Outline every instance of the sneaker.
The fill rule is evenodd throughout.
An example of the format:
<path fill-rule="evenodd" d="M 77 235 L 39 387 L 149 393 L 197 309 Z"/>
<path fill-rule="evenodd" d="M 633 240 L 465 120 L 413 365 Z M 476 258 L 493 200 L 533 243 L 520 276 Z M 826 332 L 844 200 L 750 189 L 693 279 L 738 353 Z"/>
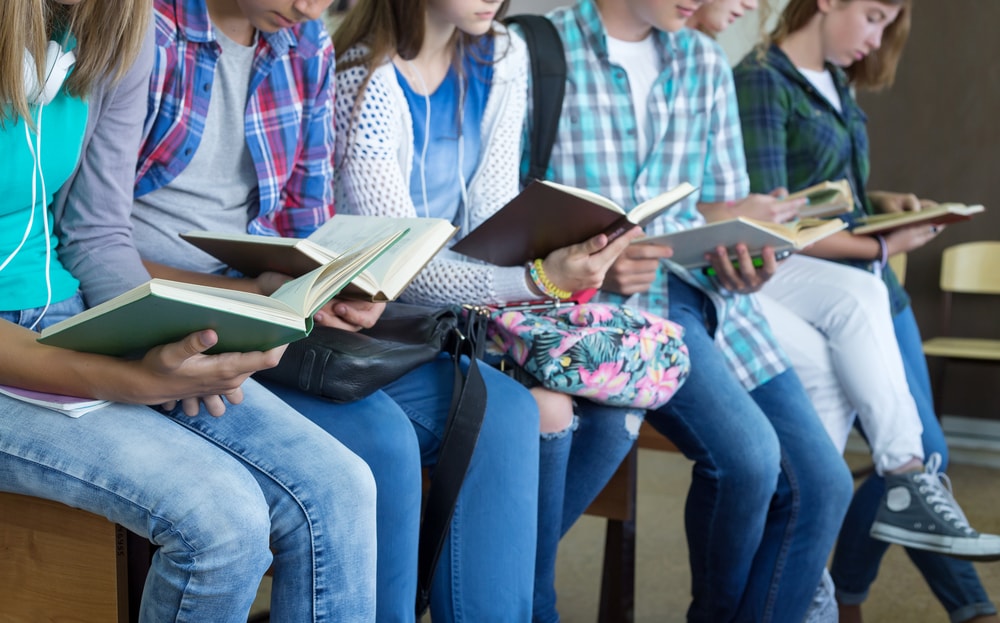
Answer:
<path fill-rule="evenodd" d="M 907 547 L 935 552 L 959 558 L 981 561 L 1000 560 L 1000 536 L 979 533 L 972 529 L 952 494 L 950 479 L 939 471 L 942 456 L 934 452 L 927 462 L 923 472 L 885 475 L 886 491 L 870 532 L 873 538 Z"/>

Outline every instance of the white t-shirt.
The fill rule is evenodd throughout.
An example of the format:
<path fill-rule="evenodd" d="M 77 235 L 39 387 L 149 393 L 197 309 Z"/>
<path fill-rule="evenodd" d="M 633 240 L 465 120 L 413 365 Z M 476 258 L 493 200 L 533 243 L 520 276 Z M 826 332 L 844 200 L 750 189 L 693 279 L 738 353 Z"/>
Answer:
<path fill-rule="evenodd" d="M 838 112 L 842 112 L 842 104 L 831 73 L 826 69 L 819 71 L 797 67 L 798 71 L 829 101 Z"/>
<path fill-rule="evenodd" d="M 638 154 L 644 158 L 649 151 L 649 137 L 651 133 L 647 111 L 647 103 L 651 88 L 662 70 L 659 56 L 652 33 L 645 38 L 636 42 L 620 40 L 607 36 L 607 42 L 610 61 L 624 69 L 628 78 L 637 125 Z"/>

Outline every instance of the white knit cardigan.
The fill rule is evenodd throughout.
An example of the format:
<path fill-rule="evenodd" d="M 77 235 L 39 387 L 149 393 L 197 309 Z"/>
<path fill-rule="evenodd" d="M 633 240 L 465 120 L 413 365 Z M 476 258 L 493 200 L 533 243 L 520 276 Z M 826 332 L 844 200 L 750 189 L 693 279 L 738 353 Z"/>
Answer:
<path fill-rule="evenodd" d="M 337 72 L 335 113 L 337 166 L 336 203 L 337 212 L 398 217 L 418 217 L 417 211 L 410 195 L 410 181 L 414 151 L 413 119 L 392 63 L 388 59 L 373 71 L 360 102 L 356 105 L 358 91 L 369 72 L 360 66 Z M 459 239 L 498 210 L 518 193 L 523 118 L 526 106 L 526 49 L 523 40 L 499 24 L 493 24 L 497 34 L 494 47 L 493 78 L 483 117 L 481 150 L 477 157 L 478 166 L 468 186 L 466 213 L 461 216 L 462 227 L 455 239 Z M 417 276 L 401 298 L 408 301 L 427 304 L 477 303 L 503 303 L 538 298 L 527 285 L 524 267 L 499 267 L 478 262 L 447 250 L 441 253 Z M 364 48 L 356 47 L 346 52 L 341 63 L 359 58 L 364 52 Z"/>

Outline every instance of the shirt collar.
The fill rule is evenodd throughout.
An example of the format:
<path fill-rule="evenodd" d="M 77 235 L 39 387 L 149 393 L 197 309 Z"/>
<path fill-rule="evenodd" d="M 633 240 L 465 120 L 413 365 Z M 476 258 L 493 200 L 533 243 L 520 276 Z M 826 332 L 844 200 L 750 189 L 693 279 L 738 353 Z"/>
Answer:
<path fill-rule="evenodd" d="M 174 5 L 175 17 L 178 29 L 182 36 L 190 41 L 201 43 L 214 42 L 215 38 L 212 25 L 205 0 L 172 0 Z M 260 35 L 275 52 L 280 55 L 298 43 L 295 33 L 298 27 L 289 29 L 285 28 L 273 33 L 260 32 Z"/>
<path fill-rule="evenodd" d="M 795 66 L 790 59 L 777 44 L 771 44 L 767 52 L 766 59 L 768 64 L 790 79 L 806 87 L 811 87 L 811 83 Z M 850 89 L 847 76 L 843 69 L 826 61 L 825 68 L 831 73 L 838 92 L 842 95 Z"/>
<path fill-rule="evenodd" d="M 587 43 L 587 47 L 595 52 L 601 60 L 607 62 L 609 57 L 606 31 L 601 20 L 599 11 L 593 0 L 580 0 L 576 6 L 576 17 L 578 25 Z M 665 67 L 667 58 L 674 54 L 677 43 L 677 33 L 671 33 L 654 29 L 652 34 L 656 39 L 656 46 Z"/>

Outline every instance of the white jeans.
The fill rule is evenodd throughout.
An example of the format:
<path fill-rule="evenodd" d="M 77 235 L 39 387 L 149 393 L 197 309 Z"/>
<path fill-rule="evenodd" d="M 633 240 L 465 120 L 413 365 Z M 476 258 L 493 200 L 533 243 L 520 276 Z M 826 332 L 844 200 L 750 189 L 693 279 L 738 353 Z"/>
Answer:
<path fill-rule="evenodd" d="M 895 469 L 914 458 L 923 459 L 921 436 L 922 426 L 906 380 L 901 356 L 895 336 L 887 291 L 881 280 L 868 272 L 829 261 L 794 254 L 782 263 L 778 271 L 762 289 L 759 301 L 777 339 L 790 358 L 828 432 L 836 445 L 843 450 L 856 413 L 867 436 L 876 468 L 879 473 Z"/>

